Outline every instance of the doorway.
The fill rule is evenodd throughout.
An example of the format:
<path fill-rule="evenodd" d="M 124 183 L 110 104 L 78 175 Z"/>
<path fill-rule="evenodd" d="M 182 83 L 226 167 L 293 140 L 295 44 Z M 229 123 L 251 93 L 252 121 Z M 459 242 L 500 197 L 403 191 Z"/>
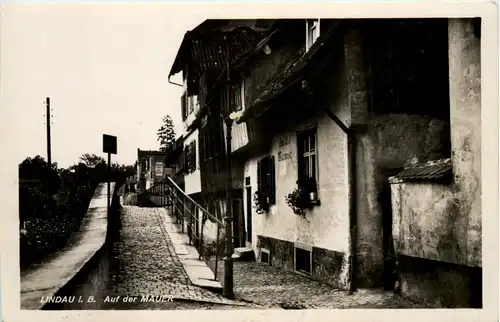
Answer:
<path fill-rule="evenodd" d="M 246 236 L 246 240 L 248 243 L 252 243 L 252 188 L 250 187 L 246 187 Z"/>
<path fill-rule="evenodd" d="M 382 281 L 383 287 L 386 290 L 393 290 L 397 276 L 395 274 L 396 265 L 394 243 L 393 245 L 392 226 L 393 216 L 392 209 L 391 190 L 388 178 L 400 172 L 403 168 L 392 168 L 390 169 L 382 169 L 381 171 L 384 179 L 384 183 L 379 192 L 379 200 L 378 200 L 382 210 L 382 221 L 383 243 L 383 251 L 384 265 Z"/>
<path fill-rule="evenodd" d="M 246 242 L 251 243 L 252 243 L 252 190 L 251 186 L 250 177 L 246 177 L 245 180 L 246 205 L 246 232 L 245 230 L 246 238 Z"/>
<path fill-rule="evenodd" d="M 237 198 L 239 199 L 233 199 L 233 215 L 234 219 L 233 223 L 234 241 L 235 247 L 245 247 L 245 234 L 244 219 L 242 203 L 243 199 Z"/>

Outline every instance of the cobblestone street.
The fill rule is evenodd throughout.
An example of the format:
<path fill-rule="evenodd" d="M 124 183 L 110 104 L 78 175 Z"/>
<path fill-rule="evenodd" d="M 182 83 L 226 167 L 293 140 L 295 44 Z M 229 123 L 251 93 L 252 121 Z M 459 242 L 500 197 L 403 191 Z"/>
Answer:
<path fill-rule="evenodd" d="M 228 305 L 232 308 L 248 308 L 248 304 L 228 300 L 220 295 L 192 285 L 170 242 L 170 238 L 160 223 L 162 219 L 157 208 L 143 208 L 132 206 L 123 206 L 121 215 L 122 227 L 119 240 L 113 245 L 115 256 L 114 260 L 115 272 L 113 276 L 113 292 L 109 296 L 136 296 L 140 298 L 134 303 L 106 303 L 105 309 L 194 309 L 221 309 Z M 165 297 L 173 298 L 174 302 L 167 301 L 159 302 L 140 302 L 141 296 Z"/>
<path fill-rule="evenodd" d="M 270 308 L 279 307 L 286 309 L 310 309 L 319 308 L 324 309 L 363 308 L 422 308 L 426 306 L 393 295 L 393 293 L 376 289 L 372 290 L 359 290 L 352 295 L 308 278 L 261 263 L 253 262 L 234 262 L 234 290 L 236 299 L 243 300 Z M 224 263 L 220 263 L 219 270 L 221 275 L 224 270 Z M 208 265 L 213 269 L 214 261 Z"/>
<path fill-rule="evenodd" d="M 378 290 L 359 290 L 352 295 L 302 276 L 260 263 L 252 262 L 234 262 L 234 288 L 236 300 L 232 301 L 222 296 L 191 284 L 190 280 L 173 248 L 171 240 L 162 223 L 168 215 L 157 208 L 143 208 L 125 205 L 122 209 L 122 227 L 119 241 L 114 244 L 116 274 L 113 275 L 113 292 L 109 296 L 136 296 L 140 299 L 132 303 L 106 303 L 104 309 L 234 309 L 265 308 L 297 309 L 320 308 L 409 308 L 426 307 L 393 295 L 392 292 L 385 292 Z M 173 298 L 174 302 L 165 301 L 159 302 L 140 302 L 141 296 L 167 297 Z M 219 277 L 223 276 L 224 262 L 219 260 Z M 209 262 L 210 269 L 214 269 L 214 262 Z M 218 279 L 223 284 L 223 278 Z"/>

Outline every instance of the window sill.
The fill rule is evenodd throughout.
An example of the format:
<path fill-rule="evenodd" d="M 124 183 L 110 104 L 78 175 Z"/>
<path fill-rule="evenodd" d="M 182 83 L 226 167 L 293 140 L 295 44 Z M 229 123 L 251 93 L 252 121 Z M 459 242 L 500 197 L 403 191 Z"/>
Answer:
<path fill-rule="evenodd" d="M 312 274 L 307 272 L 308 271 L 300 270 L 294 270 L 294 271 L 296 274 L 311 278 L 312 276 Z"/>
<path fill-rule="evenodd" d="M 310 201 L 311 205 L 316 206 L 321 204 L 320 200 L 318 199 L 314 200 L 312 200 Z"/>

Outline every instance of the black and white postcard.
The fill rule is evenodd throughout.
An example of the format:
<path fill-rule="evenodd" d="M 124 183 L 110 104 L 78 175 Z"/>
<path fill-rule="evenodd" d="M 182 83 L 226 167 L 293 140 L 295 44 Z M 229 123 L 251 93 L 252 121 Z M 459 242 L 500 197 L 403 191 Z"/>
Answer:
<path fill-rule="evenodd" d="M 341 3 L 103 2 L 90 3 L 2 3 L 0 19 L 3 183 L 2 248 L 1 273 L 3 322 L 66 318 L 123 321 L 155 318 L 162 321 L 225 320 L 421 320 L 498 321 L 498 7 L 490 2 Z"/>

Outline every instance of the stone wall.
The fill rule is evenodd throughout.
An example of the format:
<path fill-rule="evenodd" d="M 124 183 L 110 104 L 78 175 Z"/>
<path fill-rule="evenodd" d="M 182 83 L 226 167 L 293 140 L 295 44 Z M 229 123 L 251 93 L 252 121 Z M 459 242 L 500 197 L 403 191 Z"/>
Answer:
<path fill-rule="evenodd" d="M 338 252 L 317 247 L 312 247 L 312 267 L 311 278 L 317 280 L 321 281 L 329 285 L 340 288 L 345 288 L 344 274 L 343 270 L 345 267 L 347 258 L 343 252 Z M 260 254 L 260 248 L 268 249 L 270 253 L 270 265 L 288 271 L 295 271 L 294 256 L 294 243 L 289 241 L 258 235 L 257 238 L 257 254 Z M 259 255 L 257 258 L 260 259 Z"/>
<path fill-rule="evenodd" d="M 403 265 L 400 269 L 403 295 L 411 297 L 424 297 L 433 302 L 467 306 L 479 305 L 476 300 L 480 295 L 477 284 L 481 284 L 481 188 L 480 184 L 481 168 L 481 149 L 480 48 L 480 40 L 474 33 L 473 23 L 471 19 L 449 19 L 449 59 L 451 138 L 453 174 L 453 182 L 448 185 L 433 183 L 417 183 L 405 182 L 392 185 L 395 247 L 398 253 L 408 257 L 407 261 L 422 262 L 429 267 L 437 267 L 437 273 L 430 276 L 428 272 L 421 272 L 410 269 L 411 265 Z M 450 289 L 450 280 L 456 281 L 457 286 Z"/>
<path fill-rule="evenodd" d="M 357 135 L 357 201 L 358 205 L 357 232 L 357 275 L 358 286 L 374 287 L 381 285 L 384 268 L 384 238 L 391 238 L 390 228 L 392 219 L 391 212 L 391 197 L 389 181 L 389 176 L 393 170 L 415 161 L 425 161 L 449 157 L 450 153 L 449 143 L 449 123 L 420 115 L 391 114 L 372 117 L 367 123 L 367 131 Z M 384 228 L 384 220 L 388 221 Z"/>
<path fill-rule="evenodd" d="M 119 270 L 119 263 L 114 256 L 113 243 L 119 240 L 121 226 L 120 213 L 120 199 L 114 190 L 109 216 L 107 221 L 106 232 L 106 240 L 103 245 L 83 266 L 62 288 L 58 290 L 54 296 L 66 296 L 69 300 L 74 299 L 74 301 L 67 303 L 48 303 L 44 305 L 43 310 L 63 310 L 82 309 L 87 310 L 102 309 L 104 298 L 113 291 L 113 275 Z"/>

